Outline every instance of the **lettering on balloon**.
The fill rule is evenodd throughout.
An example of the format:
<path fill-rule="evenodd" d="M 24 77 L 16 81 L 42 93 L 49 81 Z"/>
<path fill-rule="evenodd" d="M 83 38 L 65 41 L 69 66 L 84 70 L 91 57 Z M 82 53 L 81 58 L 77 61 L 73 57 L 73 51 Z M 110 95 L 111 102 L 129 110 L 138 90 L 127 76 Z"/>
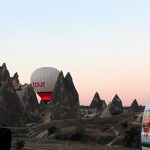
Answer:
<path fill-rule="evenodd" d="M 32 82 L 32 85 L 35 87 L 44 87 L 45 86 L 45 82 Z"/>

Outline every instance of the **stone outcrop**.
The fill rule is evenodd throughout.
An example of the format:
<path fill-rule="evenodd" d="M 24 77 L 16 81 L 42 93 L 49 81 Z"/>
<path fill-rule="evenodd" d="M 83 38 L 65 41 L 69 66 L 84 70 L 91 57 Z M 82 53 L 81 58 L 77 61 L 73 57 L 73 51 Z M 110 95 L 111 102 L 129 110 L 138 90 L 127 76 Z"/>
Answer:
<path fill-rule="evenodd" d="M 100 112 L 102 112 L 107 106 L 104 100 L 101 100 L 99 95 L 98 92 L 96 92 L 92 101 L 90 105 L 91 108 L 95 109 Z"/>
<path fill-rule="evenodd" d="M 113 115 L 118 115 L 123 113 L 123 108 L 121 99 L 119 98 L 117 94 L 116 94 L 112 101 L 112 102 L 109 103 L 109 104 L 104 110 L 101 115 L 101 117 L 109 117 Z"/>
<path fill-rule="evenodd" d="M 51 118 L 52 120 L 67 119 L 75 119 L 80 118 L 80 113 L 79 98 L 78 93 L 73 83 L 72 78 L 70 74 L 71 73 L 67 73 L 67 74 L 64 78 L 63 72 L 61 71 L 58 77 L 54 91 L 52 97 L 50 105 L 51 114 Z"/>
<path fill-rule="evenodd" d="M 5 63 L 0 67 L 0 125 L 5 126 L 16 126 L 23 125 L 25 122 L 26 121 L 22 118 L 26 117 L 24 115 L 23 108 L 18 97 L 14 88 L 13 87 L 10 76 Z"/>
<path fill-rule="evenodd" d="M 21 86 L 19 79 L 19 76 L 17 72 L 16 72 L 12 78 L 11 78 L 13 86 L 16 90 L 18 90 L 22 87 Z"/>
<path fill-rule="evenodd" d="M 132 112 L 140 112 L 140 107 L 136 99 L 132 102 L 130 109 Z"/>
<path fill-rule="evenodd" d="M 32 86 L 28 84 L 23 84 L 25 85 L 22 85 L 20 90 L 16 90 L 16 92 L 21 102 L 22 107 L 23 106 L 25 114 L 27 121 L 28 122 L 35 122 L 39 121 L 39 106 L 38 101 L 36 95 Z"/>
<path fill-rule="evenodd" d="M 117 94 L 116 94 L 111 103 L 110 106 L 109 111 L 110 109 L 110 114 L 113 115 L 117 115 L 123 113 L 123 108 L 121 99 L 119 98 Z"/>
<path fill-rule="evenodd" d="M 26 117 L 26 121 L 29 122 L 34 122 L 39 120 L 39 106 L 37 98 L 33 88 L 30 84 L 26 84 L 22 85 L 20 84 L 19 77 L 18 73 L 15 73 L 13 77 L 10 79 L 12 79 L 12 83 L 15 90 L 20 100 L 22 107 L 23 107 L 23 111 Z"/>

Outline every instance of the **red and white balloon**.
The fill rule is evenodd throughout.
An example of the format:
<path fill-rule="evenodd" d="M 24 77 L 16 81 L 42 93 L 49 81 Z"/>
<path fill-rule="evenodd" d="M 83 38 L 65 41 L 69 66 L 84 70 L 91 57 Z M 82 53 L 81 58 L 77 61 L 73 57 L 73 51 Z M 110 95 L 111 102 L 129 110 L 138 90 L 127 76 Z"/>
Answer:
<path fill-rule="evenodd" d="M 51 67 L 42 67 L 37 69 L 32 73 L 31 78 L 31 83 L 34 89 L 43 101 L 50 101 L 52 96 L 53 90 L 54 90 L 57 79 L 60 72 L 56 69 Z"/>

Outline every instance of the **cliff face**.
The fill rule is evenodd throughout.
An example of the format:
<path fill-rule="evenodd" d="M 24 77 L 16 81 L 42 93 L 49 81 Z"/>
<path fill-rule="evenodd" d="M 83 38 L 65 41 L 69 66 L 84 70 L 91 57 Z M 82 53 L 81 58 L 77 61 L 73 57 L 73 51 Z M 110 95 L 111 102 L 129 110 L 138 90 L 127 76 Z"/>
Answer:
<path fill-rule="evenodd" d="M 52 120 L 67 119 L 80 118 L 80 113 L 79 98 L 78 93 L 73 83 L 72 78 L 70 74 L 71 73 L 67 73 L 67 74 L 64 78 L 63 72 L 60 72 L 60 73 L 57 80 L 55 88 L 53 93 L 51 102 L 50 106 L 51 114 L 51 118 Z"/>
<path fill-rule="evenodd" d="M 25 123 L 24 116 L 23 108 L 18 97 L 14 88 L 13 87 L 9 73 L 7 69 L 6 64 L 3 64 L 0 68 L 0 125 L 7 126 L 16 126 L 23 125 Z"/>

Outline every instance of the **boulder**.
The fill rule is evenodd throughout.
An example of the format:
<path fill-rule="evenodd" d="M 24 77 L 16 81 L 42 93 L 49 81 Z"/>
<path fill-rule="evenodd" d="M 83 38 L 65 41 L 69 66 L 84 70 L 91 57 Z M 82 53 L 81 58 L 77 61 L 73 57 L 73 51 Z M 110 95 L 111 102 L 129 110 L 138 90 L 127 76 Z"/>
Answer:
<path fill-rule="evenodd" d="M 67 73 L 67 74 L 64 78 L 63 72 L 61 71 L 58 77 L 54 90 L 51 101 L 50 106 L 51 114 L 51 118 L 52 120 L 67 119 L 75 119 L 80 118 L 80 111 L 79 98 L 78 93 L 73 83 L 72 78 L 70 74 L 71 73 Z"/>

